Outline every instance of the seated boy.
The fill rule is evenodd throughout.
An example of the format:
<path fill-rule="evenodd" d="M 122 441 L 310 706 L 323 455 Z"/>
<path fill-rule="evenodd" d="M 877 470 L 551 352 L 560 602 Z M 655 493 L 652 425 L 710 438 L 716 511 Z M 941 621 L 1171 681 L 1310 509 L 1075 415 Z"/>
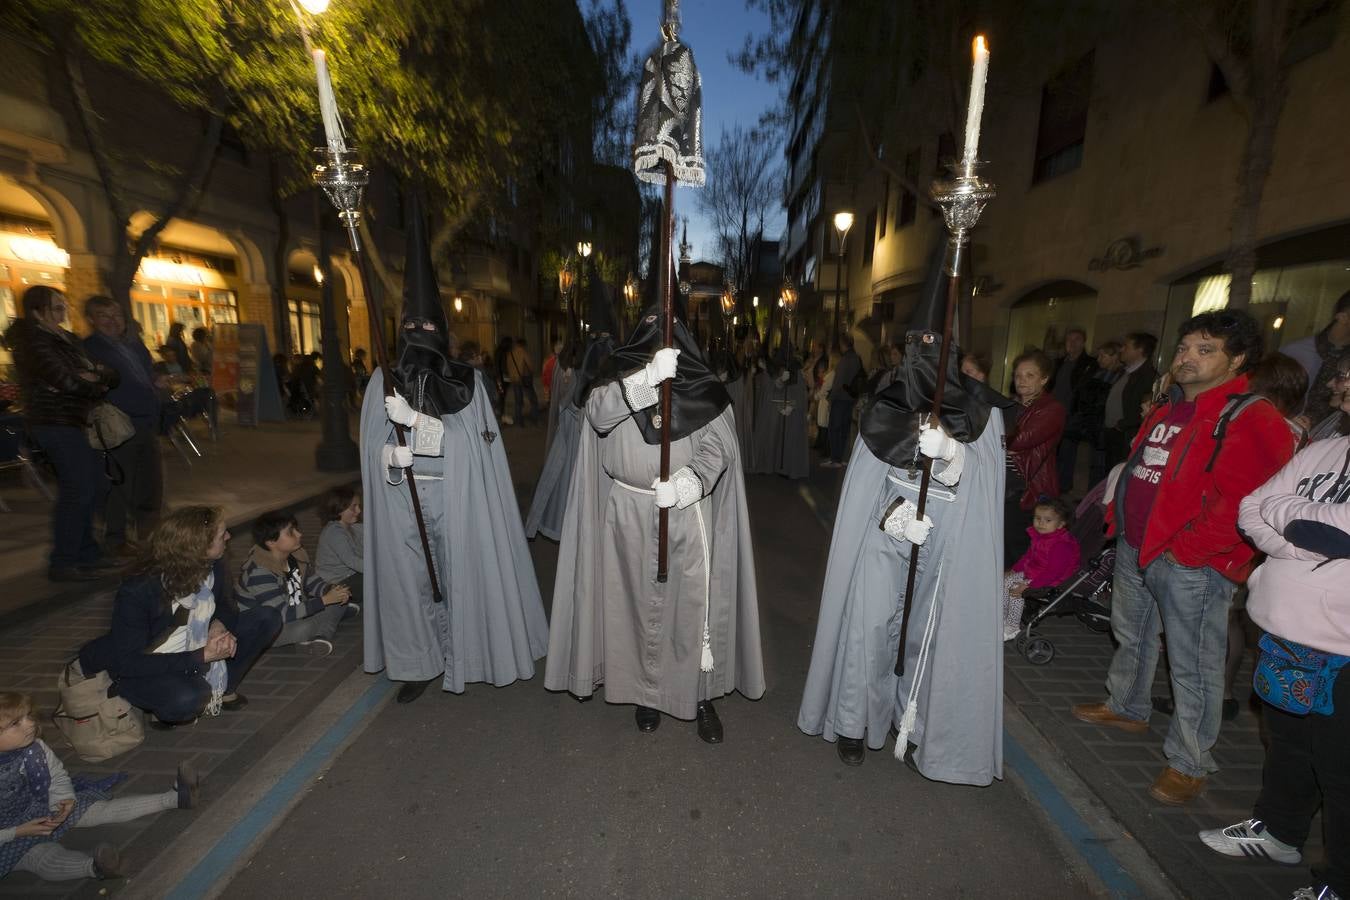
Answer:
<path fill-rule="evenodd" d="M 243 608 L 272 607 L 282 615 L 283 626 L 272 646 L 298 645 L 312 655 L 325 656 L 332 652 L 332 639 L 342 618 L 359 612 L 357 607 L 348 605 L 351 590 L 343 585 L 330 586 L 316 575 L 301 544 L 303 535 L 294 516 L 280 512 L 270 512 L 257 517 L 251 531 L 255 543 L 242 567 L 236 590 L 236 598 Z"/>

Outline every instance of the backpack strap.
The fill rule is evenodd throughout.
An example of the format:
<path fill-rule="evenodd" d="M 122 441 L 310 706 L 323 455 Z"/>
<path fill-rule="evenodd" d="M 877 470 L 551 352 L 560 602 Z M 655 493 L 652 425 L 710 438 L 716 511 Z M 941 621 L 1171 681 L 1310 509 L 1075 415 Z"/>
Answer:
<path fill-rule="evenodd" d="M 1215 424 L 1212 434 L 1215 444 L 1214 449 L 1205 467 L 1204 471 L 1208 473 L 1212 470 L 1220 452 L 1230 423 L 1249 407 L 1261 402 L 1269 402 L 1268 399 L 1258 394 L 1248 392 L 1230 395 Z"/>

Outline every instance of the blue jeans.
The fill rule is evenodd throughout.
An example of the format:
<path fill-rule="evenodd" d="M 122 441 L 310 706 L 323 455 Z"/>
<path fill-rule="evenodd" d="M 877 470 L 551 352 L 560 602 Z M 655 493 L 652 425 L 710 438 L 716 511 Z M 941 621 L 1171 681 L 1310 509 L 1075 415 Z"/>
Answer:
<path fill-rule="evenodd" d="M 83 428 L 57 425 L 33 425 L 28 429 L 47 456 L 57 474 L 58 496 L 53 512 L 53 545 L 49 560 L 51 570 L 95 563 L 102 554 L 94 536 L 93 520 L 97 500 L 101 496 L 105 479 L 101 456 L 90 445 Z"/>
<path fill-rule="evenodd" d="M 1209 567 L 1193 568 L 1171 562 L 1163 555 L 1154 560 L 1141 572 L 1138 565 L 1138 551 L 1121 538 L 1117 543 L 1111 616 L 1112 631 L 1120 645 L 1115 652 L 1107 675 L 1108 707 L 1117 715 L 1141 721 L 1147 720 L 1151 710 L 1151 692 L 1160 648 L 1159 635 L 1166 631 L 1170 680 L 1176 706 L 1163 747 L 1170 767 L 1187 776 L 1204 776 L 1218 770 L 1211 751 L 1220 730 L 1227 641 L 1227 620 L 1235 585 Z"/>
<path fill-rule="evenodd" d="M 852 414 L 855 400 L 841 391 L 842 398 L 829 397 L 829 414 L 828 435 L 830 459 L 835 462 L 844 462 L 848 456 Z"/>

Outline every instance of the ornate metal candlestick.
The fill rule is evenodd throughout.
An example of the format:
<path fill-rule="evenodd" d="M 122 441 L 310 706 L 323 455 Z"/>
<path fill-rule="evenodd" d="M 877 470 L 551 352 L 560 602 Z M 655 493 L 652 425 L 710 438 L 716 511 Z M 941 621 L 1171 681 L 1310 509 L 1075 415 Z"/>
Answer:
<path fill-rule="evenodd" d="M 330 146 L 316 149 L 317 161 L 312 176 L 315 184 L 322 188 L 338 211 L 339 218 L 347 229 L 352 251 L 357 254 L 362 251 L 359 234 L 360 213 L 364 191 L 369 181 L 369 172 L 353 148 L 334 149 Z"/>

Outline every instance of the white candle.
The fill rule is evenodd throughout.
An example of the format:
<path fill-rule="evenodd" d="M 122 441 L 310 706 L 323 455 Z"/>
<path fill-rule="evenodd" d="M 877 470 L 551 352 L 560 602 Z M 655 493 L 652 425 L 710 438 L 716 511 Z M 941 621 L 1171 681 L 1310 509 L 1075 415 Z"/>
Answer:
<path fill-rule="evenodd" d="M 313 52 L 313 57 L 318 87 L 319 106 L 327 143 L 330 150 L 339 151 L 346 151 L 339 121 L 337 107 L 324 52 L 316 48 Z"/>
<path fill-rule="evenodd" d="M 977 156 L 988 66 L 989 52 L 983 36 L 979 34 L 974 40 L 974 60 L 965 131 L 965 138 L 962 162 L 963 168 L 968 170 L 977 161 Z"/>

